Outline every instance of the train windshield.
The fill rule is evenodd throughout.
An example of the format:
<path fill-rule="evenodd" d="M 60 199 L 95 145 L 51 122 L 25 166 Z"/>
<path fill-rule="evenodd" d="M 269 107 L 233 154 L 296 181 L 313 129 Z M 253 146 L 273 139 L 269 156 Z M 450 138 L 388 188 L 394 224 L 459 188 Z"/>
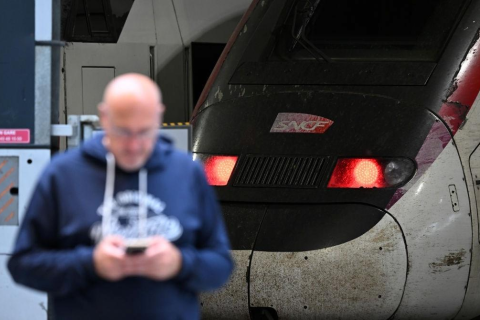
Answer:
<path fill-rule="evenodd" d="M 445 45 L 457 22 L 467 0 L 317 0 L 300 0 L 295 3 L 291 10 L 283 30 L 283 36 L 276 51 L 282 56 L 295 60 L 309 60 L 314 59 L 324 62 L 335 60 L 366 61 L 416 61 L 437 62 Z"/>

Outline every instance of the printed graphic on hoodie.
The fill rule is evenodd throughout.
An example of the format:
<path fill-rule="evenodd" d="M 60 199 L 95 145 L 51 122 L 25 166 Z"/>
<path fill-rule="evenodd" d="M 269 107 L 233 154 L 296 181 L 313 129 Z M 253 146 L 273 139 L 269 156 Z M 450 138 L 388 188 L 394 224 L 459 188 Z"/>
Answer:
<path fill-rule="evenodd" d="M 117 193 L 113 200 L 110 221 L 110 233 L 121 236 L 125 238 L 139 238 L 139 213 L 140 195 L 139 191 L 133 190 L 127 190 Z M 181 237 L 183 232 L 183 228 L 176 217 L 168 216 L 163 213 L 166 205 L 163 201 L 147 193 L 145 200 L 147 209 L 147 220 L 145 224 L 145 236 L 152 236 L 159 235 L 170 241 L 174 241 Z M 101 222 L 93 227 L 92 232 L 93 238 L 98 241 L 102 235 Z M 103 216 L 103 204 L 97 210 L 97 214 Z"/>

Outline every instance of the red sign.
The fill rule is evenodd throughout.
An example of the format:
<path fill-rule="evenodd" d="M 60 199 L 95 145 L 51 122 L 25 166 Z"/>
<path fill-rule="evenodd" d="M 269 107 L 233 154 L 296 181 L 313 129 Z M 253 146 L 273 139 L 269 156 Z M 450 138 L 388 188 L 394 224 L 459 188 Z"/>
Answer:
<path fill-rule="evenodd" d="M 270 132 L 285 133 L 313 133 L 320 134 L 325 132 L 333 123 L 333 121 L 319 116 L 307 114 L 297 113 L 279 113 L 276 118 L 270 131 Z"/>
<path fill-rule="evenodd" d="M 0 129 L 0 144 L 18 144 L 29 143 L 30 141 L 30 130 L 28 129 Z"/>

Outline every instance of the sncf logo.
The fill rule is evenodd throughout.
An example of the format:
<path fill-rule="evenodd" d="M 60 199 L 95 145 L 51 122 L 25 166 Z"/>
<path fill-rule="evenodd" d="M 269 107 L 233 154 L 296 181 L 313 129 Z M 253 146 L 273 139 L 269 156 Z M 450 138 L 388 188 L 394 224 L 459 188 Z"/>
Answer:
<path fill-rule="evenodd" d="M 319 116 L 307 114 L 297 113 L 279 113 L 276 118 L 270 131 L 274 133 L 318 133 L 316 134 L 324 133 L 333 123 L 333 121 Z"/>

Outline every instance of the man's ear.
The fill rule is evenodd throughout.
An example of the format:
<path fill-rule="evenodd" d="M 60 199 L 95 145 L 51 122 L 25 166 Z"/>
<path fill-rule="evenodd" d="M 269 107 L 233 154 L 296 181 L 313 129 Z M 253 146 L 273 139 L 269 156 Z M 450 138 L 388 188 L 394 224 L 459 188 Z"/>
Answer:
<path fill-rule="evenodd" d="M 101 102 L 97 106 L 100 123 L 102 128 L 106 134 L 104 136 L 102 142 L 104 146 L 108 149 L 110 144 L 110 140 L 106 131 L 105 131 L 108 125 L 107 116 L 107 111 L 108 113 L 107 107 L 105 103 Z"/>
<path fill-rule="evenodd" d="M 162 103 L 160 103 L 159 106 L 159 111 L 162 116 L 165 111 L 165 105 Z"/>
<path fill-rule="evenodd" d="M 100 102 L 97 107 L 98 111 L 98 113 L 100 121 L 102 128 L 104 128 L 106 123 L 106 118 L 107 108 L 105 104 L 106 103 Z"/>
<path fill-rule="evenodd" d="M 165 106 L 161 103 L 159 104 L 158 113 L 159 123 L 159 127 L 161 127 L 163 119 L 165 108 Z"/>

